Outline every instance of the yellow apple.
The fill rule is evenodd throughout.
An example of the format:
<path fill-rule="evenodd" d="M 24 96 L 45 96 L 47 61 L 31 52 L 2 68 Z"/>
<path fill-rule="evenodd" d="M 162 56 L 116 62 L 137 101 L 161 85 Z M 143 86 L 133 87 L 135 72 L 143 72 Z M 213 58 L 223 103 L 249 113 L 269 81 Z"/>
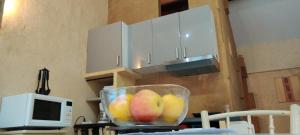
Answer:
<path fill-rule="evenodd" d="M 181 97 L 176 96 L 171 94 L 167 94 L 162 97 L 164 105 L 164 107 L 162 115 L 164 121 L 169 123 L 176 122 L 178 118 L 179 118 L 182 113 L 184 109 L 184 99 Z"/>
<path fill-rule="evenodd" d="M 160 95 L 153 91 L 148 89 L 144 89 L 136 93 L 133 98 L 131 103 L 130 108 L 131 113 L 134 120 L 140 122 L 152 122 L 159 118 L 163 110 L 163 104 L 162 99 Z"/>
<path fill-rule="evenodd" d="M 114 118 L 120 121 L 126 121 L 130 120 L 131 116 L 130 111 L 129 109 L 130 105 L 133 95 L 129 94 L 125 94 L 127 95 L 122 95 L 118 97 L 110 103 L 109 107 L 109 111 L 113 118 Z"/>

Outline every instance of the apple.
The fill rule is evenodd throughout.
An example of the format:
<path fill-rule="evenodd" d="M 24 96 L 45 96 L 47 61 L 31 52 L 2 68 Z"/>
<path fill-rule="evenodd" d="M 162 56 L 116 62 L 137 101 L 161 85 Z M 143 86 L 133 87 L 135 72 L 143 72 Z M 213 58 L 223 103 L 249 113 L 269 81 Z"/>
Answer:
<path fill-rule="evenodd" d="M 133 98 L 130 105 L 130 111 L 134 120 L 138 122 L 151 122 L 159 118 L 162 113 L 163 109 L 163 104 L 161 96 L 155 92 L 151 90 L 147 89 L 143 89 L 136 93 Z"/>
<path fill-rule="evenodd" d="M 175 95 L 169 94 L 162 96 L 164 107 L 162 114 L 163 119 L 164 121 L 169 123 L 176 122 L 184 110 L 184 99 L 181 97 Z"/>
<path fill-rule="evenodd" d="M 119 96 L 115 99 L 109 104 L 109 111 L 113 118 L 120 121 L 127 121 L 131 119 L 131 116 L 129 108 L 130 106 L 131 101 L 133 97 L 133 95 L 129 94 L 125 94 L 127 95 L 123 95 Z"/>

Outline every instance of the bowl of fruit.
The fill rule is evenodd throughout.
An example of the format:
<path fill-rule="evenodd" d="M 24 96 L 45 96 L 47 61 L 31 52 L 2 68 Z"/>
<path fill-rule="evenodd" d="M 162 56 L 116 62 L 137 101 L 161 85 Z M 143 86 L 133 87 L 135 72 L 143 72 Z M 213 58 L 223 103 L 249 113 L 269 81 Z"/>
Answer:
<path fill-rule="evenodd" d="M 134 86 L 124 87 L 109 89 L 105 89 L 100 92 L 101 97 L 101 101 L 103 105 L 105 112 L 113 123 L 119 126 L 176 126 L 181 123 L 184 119 L 187 113 L 188 109 L 188 102 L 190 93 L 188 89 L 184 87 L 178 85 L 170 84 L 161 84 L 157 85 L 150 85 Z"/>

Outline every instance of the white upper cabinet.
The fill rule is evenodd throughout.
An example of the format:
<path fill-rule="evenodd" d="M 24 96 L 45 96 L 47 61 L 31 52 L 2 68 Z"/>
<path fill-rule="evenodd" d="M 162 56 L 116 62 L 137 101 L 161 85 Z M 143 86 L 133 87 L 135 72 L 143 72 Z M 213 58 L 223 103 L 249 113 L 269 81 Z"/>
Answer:
<path fill-rule="evenodd" d="M 150 66 L 153 64 L 152 59 L 153 53 L 152 48 L 153 50 L 152 25 L 151 20 L 149 20 L 147 21 L 135 24 L 130 25 L 129 28 L 129 40 L 130 38 L 129 46 L 129 50 L 130 54 L 129 59 L 129 63 L 130 67 L 135 68 L 133 69 Z"/>
<path fill-rule="evenodd" d="M 217 44 L 216 31 L 215 27 L 214 18 L 209 6 L 201 6 L 203 7 L 193 8 L 194 9 L 184 11 L 179 13 L 180 19 L 181 44 L 183 57 L 192 57 L 199 56 L 212 55 L 216 55 L 217 53 Z"/>
<path fill-rule="evenodd" d="M 165 62 L 174 60 L 179 59 L 180 55 L 179 53 L 180 47 L 180 42 L 179 21 L 179 14 L 178 15 L 177 13 L 169 15 L 153 19 L 152 21 L 153 31 L 153 64 L 157 65 L 160 64 L 165 63 Z"/>
<path fill-rule="evenodd" d="M 121 22 L 117 22 L 117 23 L 112 24 L 101 27 L 95 28 L 90 30 L 88 34 L 88 38 L 87 57 L 87 73 L 100 71 L 102 70 L 106 70 L 118 67 L 128 67 L 128 26 L 125 24 Z"/>
<path fill-rule="evenodd" d="M 125 23 L 120 22 L 108 25 L 100 28 L 96 28 L 89 31 L 88 41 L 87 72 L 93 72 L 110 69 L 117 67 L 129 67 L 136 69 L 143 67 L 148 67 L 158 65 L 163 65 L 169 62 L 186 58 L 193 57 L 211 55 L 218 55 L 216 32 L 214 18 L 209 6 L 204 6 L 177 13 L 175 13 L 139 23 L 133 24 L 128 27 Z"/>

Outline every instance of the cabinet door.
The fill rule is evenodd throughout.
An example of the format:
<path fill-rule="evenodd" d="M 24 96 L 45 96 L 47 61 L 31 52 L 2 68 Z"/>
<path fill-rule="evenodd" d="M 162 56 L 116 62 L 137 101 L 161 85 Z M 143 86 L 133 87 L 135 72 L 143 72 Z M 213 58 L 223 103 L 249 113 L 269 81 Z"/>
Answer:
<path fill-rule="evenodd" d="M 209 6 L 203 6 L 201 7 L 185 11 L 180 13 L 180 21 L 181 43 L 183 55 L 187 57 L 192 57 L 206 55 L 213 54 L 217 53 L 217 42 L 214 18 Z"/>
<path fill-rule="evenodd" d="M 92 72 L 110 69 L 117 67 L 121 65 L 122 36 L 122 24 L 123 23 L 120 22 L 116 23 L 99 28 L 96 28 L 89 31 L 88 36 L 88 40 L 87 59 L 87 73 Z"/>
<path fill-rule="evenodd" d="M 138 68 L 145 67 L 152 65 L 152 40 L 153 42 L 152 35 L 152 27 L 151 20 L 147 21 L 130 25 L 129 30 L 129 51 L 131 52 L 130 55 L 130 67 L 134 68 L 134 69 Z"/>
<path fill-rule="evenodd" d="M 179 16 L 177 13 L 173 14 L 154 19 L 152 20 L 153 30 L 153 61 L 156 65 L 159 64 L 165 63 L 165 62 L 174 60 L 179 59 L 180 55 L 179 52 L 180 46 L 180 42 L 179 21 Z"/>

